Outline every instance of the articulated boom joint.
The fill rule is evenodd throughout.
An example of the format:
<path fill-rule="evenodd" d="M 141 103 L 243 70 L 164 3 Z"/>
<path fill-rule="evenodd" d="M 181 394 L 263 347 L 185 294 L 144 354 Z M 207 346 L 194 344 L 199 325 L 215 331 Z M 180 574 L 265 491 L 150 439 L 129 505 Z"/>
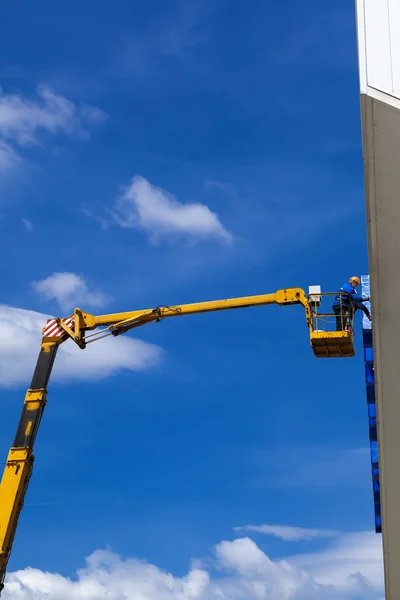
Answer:
<path fill-rule="evenodd" d="M 310 304 L 307 298 L 303 289 L 299 288 L 292 288 L 288 289 L 280 290 L 276 292 L 276 303 L 282 306 L 287 305 L 301 304 L 305 308 L 306 318 L 307 323 L 310 328 L 312 327 L 312 314 Z"/>
<path fill-rule="evenodd" d="M 73 325 L 73 329 L 67 325 L 64 319 L 58 318 L 57 317 L 56 322 L 61 329 L 82 349 L 85 349 L 86 345 L 84 338 L 84 321 L 83 317 L 82 312 L 79 308 L 74 309 Z"/>

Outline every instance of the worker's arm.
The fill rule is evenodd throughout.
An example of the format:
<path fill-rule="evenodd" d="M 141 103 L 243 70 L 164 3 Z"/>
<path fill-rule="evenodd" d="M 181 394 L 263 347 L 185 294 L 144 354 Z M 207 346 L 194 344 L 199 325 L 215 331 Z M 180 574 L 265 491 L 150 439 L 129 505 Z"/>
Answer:
<path fill-rule="evenodd" d="M 360 295 L 359 295 L 354 292 L 354 295 L 351 296 L 351 299 L 354 304 L 361 304 L 365 302 L 369 301 L 370 298 L 368 297 L 364 297 Z"/>
<path fill-rule="evenodd" d="M 369 301 L 371 299 L 368 297 L 364 297 L 360 295 L 356 294 L 355 295 L 353 301 L 357 303 L 361 303 Z"/>

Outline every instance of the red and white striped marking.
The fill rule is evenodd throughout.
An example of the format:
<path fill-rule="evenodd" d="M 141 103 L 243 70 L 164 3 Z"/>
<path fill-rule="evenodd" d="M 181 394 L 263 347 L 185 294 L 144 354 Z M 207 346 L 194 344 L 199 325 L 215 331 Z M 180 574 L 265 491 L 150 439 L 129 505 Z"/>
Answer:
<path fill-rule="evenodd" d="M 58 325 L 55 319 L 51 319 L 47 321 L 43 334 L 43 337 L 53 337 L 51 338 L 60 337 L 66 335 L 65 331 Z M 74 329 L 74 318 L 65 318 L 61 320 L 70 328 Z"/>

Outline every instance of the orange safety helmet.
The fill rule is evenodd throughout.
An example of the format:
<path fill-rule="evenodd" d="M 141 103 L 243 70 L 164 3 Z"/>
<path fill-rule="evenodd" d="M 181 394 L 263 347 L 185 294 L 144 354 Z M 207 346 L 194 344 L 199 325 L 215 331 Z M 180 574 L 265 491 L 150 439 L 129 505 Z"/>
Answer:
<path fill-rule="evenodd" d="M 351 282 L 355 282 L 358 285 L 360 285 L 360 279 L 356 276 L 352 276 L 349 281 Z"/>

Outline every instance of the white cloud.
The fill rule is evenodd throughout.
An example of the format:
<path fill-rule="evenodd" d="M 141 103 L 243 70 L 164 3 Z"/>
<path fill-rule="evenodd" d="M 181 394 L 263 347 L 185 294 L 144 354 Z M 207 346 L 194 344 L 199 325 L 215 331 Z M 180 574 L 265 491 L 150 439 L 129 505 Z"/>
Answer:
<path fill-rule="evenodd" d="M 0 87 L 0 170 L 5 171 L 10 170 L 20 160 L 14 146 L 28 146 L 40 144 L 39 134 L 45 132 L 53 135 L 62 134 L 72 137 L 86 138 L 88 134 L 85 128 L 85 123 L 94 124 L 106 120 L 106 114 L 98 108 L 85 104 L 77 105 L 67 99 L 63 96 L 55 93 L 51 88 L 41 85 L 37 87 L 38 100 L 30 100 L 19 94 L 5 94 Z"/>
<path fill-rule="evenodd" d="M 20 158 L 9 144 L 5 142 L 0 137 L 0 172 L 10 171 L 16 167 L 20 162 Z"/>
<path fill-rule="evenodd" d="M 226 195 L 231 201 L 240 202 L 240 198 L 235 188 L 232 183 L 226 182 L 222 182 L 215 180 L 205 180 L 205 186 L 206 190 L 210 190 L 214 189 Z"/>
<path fill-rule="evenodd" d="M 56 300 L 63 311 L 67 311 L 72 310 L 80 305 L 87 305 L 100 307 L 105 305 L 109 299 L 106 295 L 96 290 L 90 290 L 84 279 L 80 276 L 74 273 L 64 272 L 57 272 L 43 280 L 32 282 L 31 285 L 36 292 L 42 297 L 47 300 Z"/>
<path fill-rule="evenodd" d="M 117 198 L 114 210 L 111 214 L 116 223 L 125 228 L 141 228 L 147 232 L 153 242 L 158 242 L 161 238 L 173 235 L 185 235 L 194 238 L 215 238 L 228 243 L 233 240 L 232 236 L 224 227 L 220 221 L 218 216 L 205 205 L 194 203 L 183 204 L 172 195 L 166 191 L 153 185 L 143 177 L 135 176 L 123 195 Z"/>
<path fill-rule="evenodd" d="M 344 534 L 334 540 L 330 546 L 322 553 L 306 554 L 295 556 L 287 559 L 298 568 L 306 570 L 317 580 L 325 585 L 335 585 L 339 588 L 346 588 L 350 576 L 353 581 L 358 574 L 377 590 L 382 583 L 382 540 L 381 536 L 372 532 L 363 532 L 361 533 L 350 533 Z"/>
<path fill-rule="evenodd" d="M 33 231 L 33 227 L 32 223 L 29 219 L 25 218 L 23 218 L 22 221 L 23 225 L 27 231 Z"/>
<path fill-rule="evenodd" d="M 60 346 L 55 364 L 52 379 L 57 380 L 66 380 L 103 379 L 120 370 L 140 371 L 154 367 L 158 364 L 162 356 L 162 351 L 158 346 L 150 344 L 138 339 L 122 336 L 117 338 L 112 337 L 103 339 L 91 344 L 84 350 L 79 349 L 73 342 L 68 341 Z M 32 376 L 40 347 L 42 329 L 50 316 L 32 311 L 0 305 L 0 387 L 10 387 L 22 384 L 28 385 Z"/>
<path fill-rule="evenodd" d="M 383 595 L 382 553 L 379 535 L 362 533 L 352 535 L 352 552 L 347 549 L 348 537 L 344 536 L 337 544 L 336 549 L 330 548 L 321 551 L 319 555 L 307 554 L 281 560 L 272 560 L 250 538 L 239 538 L 232 541 L 223 541 L 214 548 L 211 560 L 193 562 L 186 576 L 178 577 L 155 566 L 136 559 L 125 560 L 110 551 L 97 551 L 87 558 L 85 568 L 78 571 L 76 579 L 68 579 L 60 575 L 29 568 L 8 574 L 3 595 L 5 600 L 41 600 L 45 598 L 56 598 L 60 600 L 95 600 L 105 597 L 117 600 L 323 600 L 381 600 Z M 320 563 L 326 564 L 323 570 L 317 568 Z"/>
<path fill-rule="evenodd" d="M 237 527 L 233 530 L 237 532 L 245 531 L 254 532 L 271 535 L 286 541 L 293 541 L 308 540 L 318 538 L 323 538 L 336 536 L 341 532 L 330 530 L 311 529 L 277 525 L 247 525 L 245 526 Z"/>
<path fill-rule="evenodd" d="M 88 209 L 84 206 L 82 209 L 83 214 L 84 214 L 88 217 L 98 222 L 103 230 L 105 230 L 109 228 L 110 222 L 106 219 L 93 213 Z"/>

